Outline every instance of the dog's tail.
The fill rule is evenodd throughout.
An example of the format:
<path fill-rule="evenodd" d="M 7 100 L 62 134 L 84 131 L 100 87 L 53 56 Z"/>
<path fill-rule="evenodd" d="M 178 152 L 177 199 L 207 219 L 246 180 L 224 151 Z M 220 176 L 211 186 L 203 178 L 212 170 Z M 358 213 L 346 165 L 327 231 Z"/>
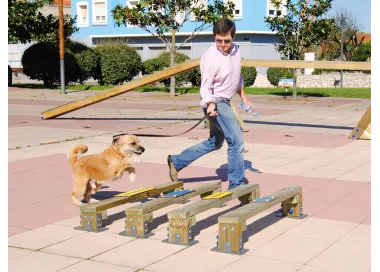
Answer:
<path fill-rule="evenodd" d="M 78 161 L 77 155 L 79 154 L 83 154 L 87 152 L 88 151 L 88 147 L 84 144 L 78 144 L 72 148 L 68 154 L 68 158 L 70 166 L 73 168 L 75 163 Z"/>

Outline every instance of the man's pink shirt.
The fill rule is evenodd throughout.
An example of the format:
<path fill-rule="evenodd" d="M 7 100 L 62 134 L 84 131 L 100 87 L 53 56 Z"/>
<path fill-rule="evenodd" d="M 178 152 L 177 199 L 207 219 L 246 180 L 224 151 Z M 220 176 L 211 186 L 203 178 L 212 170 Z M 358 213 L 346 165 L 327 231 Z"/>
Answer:
<path fill-rule="evenodd" d="M 241 56 L 237 45 L 232 44 L 231 49 L 229 54 L 220 51 L 214 43 L 203 55 L 201 59 L 200 70 L 201 68 L 201 82 L 200 93 L 202 98 L 200 104 L 203 108 L 207 108 L 207 103 L 213 101 L 215 97 L 219 97 L 223 98 L 232 99 L 236 92 L 243 88 L 244 84 L 241 74 Z"/>

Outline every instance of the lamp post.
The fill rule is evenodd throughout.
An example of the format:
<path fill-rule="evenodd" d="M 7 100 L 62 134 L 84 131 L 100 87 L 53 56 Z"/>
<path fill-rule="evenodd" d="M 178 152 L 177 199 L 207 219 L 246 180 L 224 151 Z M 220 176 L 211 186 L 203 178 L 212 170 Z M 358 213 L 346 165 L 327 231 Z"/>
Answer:
<path fill-rule="evenodd" d="M 60 69 L 61 89 L 61 93 L 64 94 L 65 94 L 65 79 L 64 60 L 64 36 L 63 17 L 63 0 L 59 0 L 59 34 L 60 38 L 59 42 L 60 46 Z"/>

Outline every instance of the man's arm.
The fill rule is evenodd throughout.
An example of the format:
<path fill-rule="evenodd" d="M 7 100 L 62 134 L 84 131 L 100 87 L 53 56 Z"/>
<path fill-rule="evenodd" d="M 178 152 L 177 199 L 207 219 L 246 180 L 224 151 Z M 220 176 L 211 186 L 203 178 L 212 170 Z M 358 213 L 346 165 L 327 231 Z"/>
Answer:
<path fill-rule="evenodd" d="M 211 57 L 210 52 L 206 52 L 205 55 L 202 56 L 201 61 L 200 70 L 201 68 L 201 81 L 200 92 L 202 100 L 201 100 L 200 104 L 203 108 L 207 108 L 209 103 L 214 102 L 214 97 L 213 92 L 215 76 L 216 76 L 215 65 L 215 60 L 212 60 L 212 55 Z"/>
<path fill-rule="evenodd" d="M 245 107 L 245 109 L 249 106 L 251 106 L 253 110 L 254 108 L 253 104 L 249 101 L 245 93 L 244 88 L 244 82 L 241 76 L 240 81 L 240 87 L 239 85 L 240 90 L 237 91 L 237 92 L 241 98 L 243 103 L 244 103 Z"/>

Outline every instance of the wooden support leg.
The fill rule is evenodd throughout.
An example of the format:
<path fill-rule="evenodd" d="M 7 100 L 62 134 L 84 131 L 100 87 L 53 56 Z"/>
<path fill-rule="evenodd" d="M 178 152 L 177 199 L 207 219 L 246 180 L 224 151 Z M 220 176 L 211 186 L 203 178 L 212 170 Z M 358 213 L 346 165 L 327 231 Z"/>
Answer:
<path fill-rule="evenodd" d="M 246 127 L 244 122 L 235 106 L 233 103 L 229 103 L 231 104 L 231 107 L 235 116 L 241 127 L 243 132 L 247 132 L 249 131 Z"/>
<path fill-rule="evenodd" d="M 154 214 L 151 213 L 144 215 L 126 215 L 126 223 L 125 232 L 119 233 L 122 235 L 140 238 L 144 238 L 148 237 L 152 235 L 149 228 L 150 223 L 153 221 L 153 215 Z"/>
<path fill-rule="evenodd" d="M 282 216 L 297 217 L 301 217 L 302 215 L 302 193 L 300 193 L 298 194 L 292 198 L 282 202 Z"/>
<path fill-rule="evenodd" d="M 102 212 L 92 212 L 94 213 L 86 212 L 81 212 L 80 217 L 80 229 L 82 229 L 88 231 L 100 231 L 102 228 L 102 218 L 103 220 Z"/>
<path fill-rule="evenodd" d="M 180 218 L 169 219 L 168 236 L 168 242 L 171 243 L 182 245 L 190 245 L 195 243 L 198 241 L 194 241 L 194 237 L 192 227 L 196 225 L 195 217 L 191 217 L 191 218 L 184 219 Z"/>
<path fill-rule="evenodd" d="M 245 221 L 238 224 L 222 223 L 219 224 L 219 229 L 217 238 L 218 242 L 217 243 L 217 247 L 215 250 L 222 252 L 228 253 L 243 254 L 243 231 L 246 227 L 246 223 Z"/>
<path fill-rule="evenodd" d="M 252 201 L 252 200 L 260 197 L 260 189 L 254 191 L 253 192 L 246 195 L 242 196 L 238 198 L 241 204 L 239 205 L 242 206 L 243 206 L 247 204 Z"/>

